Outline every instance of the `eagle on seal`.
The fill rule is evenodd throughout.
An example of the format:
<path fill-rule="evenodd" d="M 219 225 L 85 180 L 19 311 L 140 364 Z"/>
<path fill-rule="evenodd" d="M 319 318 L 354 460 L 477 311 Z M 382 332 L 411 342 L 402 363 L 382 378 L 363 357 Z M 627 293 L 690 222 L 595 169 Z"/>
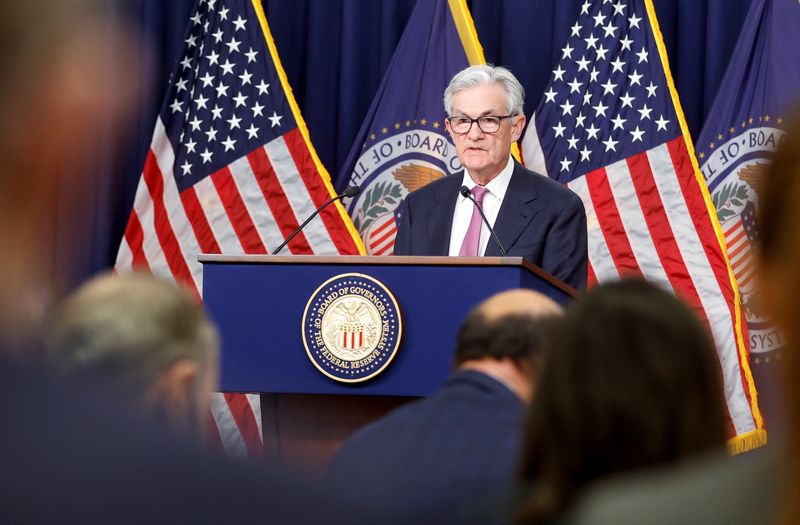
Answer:
<path fill-rule="evenodd" d="M 443 173 L 436 169 L 411 163 L 406 165 L 401 166 L 394 171 L 394 178 L 398 181 L 410 192 L 414 191 L 437 179 L 444 177 Z"/>

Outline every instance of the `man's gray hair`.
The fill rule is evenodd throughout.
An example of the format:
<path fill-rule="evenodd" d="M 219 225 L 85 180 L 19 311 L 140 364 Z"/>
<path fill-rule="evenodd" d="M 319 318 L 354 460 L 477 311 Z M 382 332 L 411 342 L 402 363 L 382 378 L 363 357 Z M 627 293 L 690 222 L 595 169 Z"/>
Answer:
<path fill-rule="evenodd" d="M 450 82 L 444 93 L 444 106 L 448 116 L 453 116 L 452 100 L 454 95 L 461 91 L 478 86 L 499 83 L 505 90 L 507 94 L 507 110 L 510 115 L 522 115 L 524 110 L 524 89 L 512 72 L 506 68 L 489 64 L 470 66 L 456 74 Z"/>
<path fill-rule="evenodd" d="M 47 354 L 50 364 L 57 375 L 117 389 L 124 394 L 139 398 L 175 363 L 182 360 L 190 360 L 205 368 L 208 361 L 217 358 L 218 338 L 216 329 L 193 296 L 173 283 L 166 282 L 147 274 L 134 272 L 129 274 L 105 275 L 93 279 L 68 298 L 57 311 L 52 328 L 47 338 Z"/>

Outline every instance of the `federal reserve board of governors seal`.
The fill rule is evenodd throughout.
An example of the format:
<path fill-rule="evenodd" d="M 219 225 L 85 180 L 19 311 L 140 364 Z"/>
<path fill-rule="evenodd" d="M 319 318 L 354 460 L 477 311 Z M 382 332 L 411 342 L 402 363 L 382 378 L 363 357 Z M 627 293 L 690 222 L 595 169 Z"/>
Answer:
<path fill-rule="evenodd" d="M 398 348 L 402 332 L 402 325 L 399 308 L 393 295 L 382 283 L 366 275 L 354 273 L 337 275 L 324 283 L 310 296 L 303 315 L 302 328 L 303 342 L 309 358 L 316 368 L 331 379 L 342 382 L 354 383 L 367 380 L 381 373 L 391 362 Z"/>

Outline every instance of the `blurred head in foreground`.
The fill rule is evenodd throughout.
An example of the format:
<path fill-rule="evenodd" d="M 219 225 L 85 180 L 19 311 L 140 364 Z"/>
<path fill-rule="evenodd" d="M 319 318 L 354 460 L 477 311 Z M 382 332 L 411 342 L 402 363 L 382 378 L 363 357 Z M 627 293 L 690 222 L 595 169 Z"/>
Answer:
<path fill-rule="evenodd" d="M 95 278 L 67 298 L 57 311 L 47 342 L 49 362 L 57 374 L 82 383 L 114 390 L 132 399 L 143 408 L 161 418 L 173 429 L 202 432 L 209 412 L 209 396 L 217 384 L 218 362 L 218 338 L 216 330 L 200 306 L 187 291 L 148 274 L 135 273 L 122 275 L 109 274 Z"/>
<path fill-rule="evenodd" d="M 545 522 L 566 510 L 590 483 L 617 473 L 664 463 L 697 453 L 723 447 L 726 441 L 725 410 L 719 367 L 714 348 L 705 329 L 689 308 L 671 294 L 643 281 L 631 280 L 597 287 L 576 302 L 568 311 L 539 380 L 526 428 L 519 476 L 532 489 L 518 511 L 519 518 L 526 523 Z"/>
<path fill-rule="evenodd" d="M 563 314 L 561 307 L 549 298 L 536 292 L 521 289 L 502 292 L 484 301 L 471 312 L 460 328 L 454 360 L 454 368 L 458 370 L 474 370 L 499 378 L 519 397 L 526 402 L 530 400 L 535 378 L 540 369 L 549 346 L 552 326 Z"/>
<path fill-rule="evenodd" d="M 785 358 L 782 368 L 784 397 L 788 430 L 786 472 L 788 476 L 783 519 L 784 523 L 796 523 L 800 512 L 800 383 L 798 379 L 800 375 L 800 322 L 800 217 L 800 114 L 796 114 L 787 126 L 785 135 L 776 151 L 763 189 L 760 193 L 758 262 L 759 285 L 762 295 L 765 310 L 782 330 L 786 341 L 783 351 Z"/>
<path fill-rule="evenodd" d="M 131 78 L 130 71 L 136 69 L 143 45 L 119 19 L 104 15 L 98 0 L 66 0 L 35 2 L 9 0 L 3 3 L 3 13 L 0 17 L 0 131 L 0 232 L 4 247 L 0 268 L 0 330 L 5 342 L 3 351 L 6 355 L 12 346 L 25 349 L 25 359 L 32 354 L 28 337 L 39 332 L 39 323 L 49 305 L 66 286 L 64 278 L 74 262 L 86 249 L 88 214 L 92 207 L 85 205 L 98 181 L 93 179 L 98 155 L 125 131 L 127 119 L 133 114 L 139 94 L 138 80 Z"/>

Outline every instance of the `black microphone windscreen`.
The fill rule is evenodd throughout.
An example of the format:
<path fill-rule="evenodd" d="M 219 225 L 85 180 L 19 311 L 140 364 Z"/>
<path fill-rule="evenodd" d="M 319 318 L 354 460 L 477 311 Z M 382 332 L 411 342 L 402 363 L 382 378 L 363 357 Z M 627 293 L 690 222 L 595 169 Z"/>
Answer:
<path fill-rule="evenodd" d="M 459 190 L 460 194 L 464 197 L 469 197 L 471 193 L 469 189 L 466 185 L 462 185 Z"/>
<path fill-rule="evenodd" d="M 356 185 L 355 186 L 351 186 L 345 189 L 342 195 L 345 198 L 351 198 L 356 196 L 360 194 L 361 190 L 360 186 Z"/>

